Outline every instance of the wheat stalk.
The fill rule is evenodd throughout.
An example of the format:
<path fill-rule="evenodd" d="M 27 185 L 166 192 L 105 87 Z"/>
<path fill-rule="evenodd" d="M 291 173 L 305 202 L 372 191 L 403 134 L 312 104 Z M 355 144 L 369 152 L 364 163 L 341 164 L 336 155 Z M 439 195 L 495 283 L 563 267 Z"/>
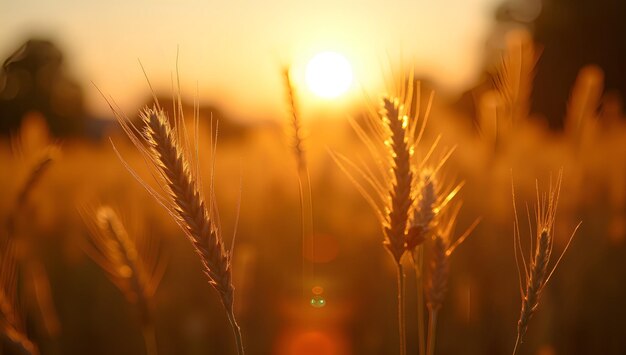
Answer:
<path fill-rule="evenodd" d="M 6 233 L 0 241 L 0 331 L 3 338 L 18 352 L 24 354 L 39 354 L 38 348 L 28 337 L 18 310 L 18 301 L 16 297 L 17 289 L 17 278 L 19 262 L 16 252 L 17 243 L 22 241 L 17 238 L 18 219 L 24 212 L 30 195 L 50 166 L 58 152 L 54 146 L 46 150 L 33 166 L 17 194 L 13 208 L 6 221 L 5 228 Z M 58 329 L 58 322 L 55 313 L 46 312 L 50 307 L 43 307 L 40 301 L 40 309 L 46 325 L 51 325 L 47 329 Z M 45 283 L 43 290 L 49 290 L 47 278 L 43 279 L 41 273 L 36 275 L 29 273 L 31 281 L 35 283 L 35 291 L 43 287 L 37 287 L 37 283 Z M 31 258 L 24 263 L 40 265 L 38 261 Z M 43 270 L 43 267 L 31 267 L 27 270 Z M 48 298 L 47 304 L 52 304 Z M 37 296 L 38 301 L 43 300 Z M 44 294 L 49 296 L 49 292 Z"/>
<path fill-rule="evenodd" d="M 421 186 L 418 190 L 417 204 L 413 211 L 413 218 L 407 233 L 406 247 L 411 256 L 412 262 L 415 270 L 417 289 L 417 307 L 418 329 L 418 344 L 419 354 L 426 354 L 424 321 L 425 317 L 424 310 L 424 291 L 423 274 L 422 270 L 424 250 L 423 245 L 430 233 L 432 226 L 435 222 L 436 213 L 435 209 L 436 195 L 434 183 L 429 174 L 422 174 Z"/>
<path fill-rule="evenodd" d="M 405 287 L 403 266 L 401 260 L 405 250 L 406 232 L 410 209 L 413 203 L 413 175 L 411 164 L 412 147 L 407 136 L 408 119 L 406 115 L 401 114 L 401 108 L 398 100 L 394 100 L 384 97 L 380 116 L 389 134 L 387 142 L 391 159 L 392 178 L 388 193 L 389 199 L 389 207 L 385 216 L 386 223 L 382 225 L 385 238 L 384 245 L 396 262 L 398 277 L 398 308 L 400 336 L 400 354 L 406 354 L 405 303 Z"/>
<path fill-rule="evenodd" d="M 43 176 L 49 169 L 58 154 L 58 149 L 52 146 L 47 148 L 37 160 L 31 169 L 26 179 L 20 189 L 15 200 L 12 211 L 7 220 L 6 227 L 9 237 L 14 237 L 16 225 L 19 214 L 23 211 L 26 206 L 28 199 L 34 188 L 41 180 Z"/>
<path fill-rule="evenodd" d="M 462 201 L 458 199 L 452 200 L 462 185 L 457 185 L 454 189 L 443 198 L 438 199 L 434 211 L 438 214 L 444 206 L 451 205 L 446 210 L 436 217 L 437 222 L 434 225 L 431 232 L 431 238 L 432 242 L 429 275 L 425 289 L 426 300 L 429 316 L 426 354 L 433 355 L 435 348 L 436 330 L 438 315 L 446 296 L 449 273 L 449 259 L 454 252 L 469 236 L 480 222 L 481 218 L 477 218 L 459 237 L 453 239 L 452 235 L 457 223 L 457 218 L 462 205 Z"/>
<path fill-rule="evenodd" d="M 502 145 L 506 144 L 508 137 L 512 132 L 513 128 L 527 118 L 530 110 L 530 99 L 536 64 L 541 53 L 540 48 L 534 45 L 531 35 L 525 30 L 515 30 L 507 33 L 505 49 L 501 55 L 500 61 L 496 66 L 492 79 L 493 90 L 488 91 L 481 99 L 479 114 L 479 129 L 484 142 L 489 150 L 489 163 L 492 163 L 492 158 L 501 153 Z"/>
<path fill-rule="evenodd" d="M 513 354 L 517 353 L 519 346 L 523 341 L 527 331 L 530 319 L 537 310 L 542 292 L 569 246 L 580 224 L 573 231 L 564 249 L 552 267 L 549 266 L 553 250 L 554 236 L 554 225 L 562 181 L 563 172 L 561 168 L 555 182 L 550 181 L 548 193 L 540 195 L 538 183 L 536 183 L 537 204 L 535 208 L 536 220 L 535 237 L 531 235 L 530 254 L 527 261 L 522 248 L 519 220 L 517 214 L 514 189 L 513 190 L 513 204 L 515 217 L 514 226 L 514 242 L 515 258 L 520 278 L 520 292 L 522 299 L 520 315 L 517 325 L 517 334 Z"/>
<path fill-rule="evenodd" d="M 289 66 L 283 67 L 283 81 L 287 97 L 290 120 L 289 136 L 291 137 L 291 147 L 297 163 L 298 181 L 301 216 L 302 261 L 303 293 L 304 295 L 309 288 L 308 282 L 314 281 L 315 275 L 315 237 L 313 223 L 312 190 L 309 170 L 306 157 L 306 153 L 304 145 L 304 136 L 301 119 L 298 108 L 296 91 L 293 85 Z M 306 254 L 308 250 L 311 254 L 311 261 L 307 262 Z"/>
<path fill-rule="evenodd" d="M 435 218 L 438 212 L 436 207 L 437 197 L 434 176 L 428 172 L 424 171 L 420 176 L 418 192 L 416 199 L 417 203 L 413 210 L 413 216 L 407 233 L 406 242 L 406 247 L 411 256 L 411 258 L 415 272 L 417 288 L 417 307 L 418 329 L 418 345 L 420 354 L 425 354 L 426 348 L 424 322 L 425 317 L 424 310 L 424 291 L 423 274 L 422 270 L 424 251 L 423 244 L 430 235 L 435 222 Z"/>
<path fill-rule="evenodd" d="M 293 85 L 290 70 L 291 69 L 287 66 L 282 69 L 283 83 L 285 88 L 290 118 L 290 129 L 291 145 L 297 162 L 298 170 L 301 171 L 305 170 L 307 166 L 304 145 L 304 137 L 301 119 L 298 108 L 295 89 Z"/>
<path fill-rule="evenodd" d="M 106 272 L 112 282 L 122 291 L 128 302 L 136 307 L 143 330 L 147 353 L 156 354 L 156 343 L 154 333 L 153 308 L 152 299 L 165 270 L 165 264 L 160 256 L 159 244 L 151 238 L 139 235 L 131 237 L 122 223 L 117 213 L 111 208 L 107 206 L 101 206 L 95 212 L 87 211 L 81 211 L 83 219 L 90 230 L 90 243 L 85 243 L 83 247 L 88 256 Z"/>
<path fill-rule="evenodd" d="M 350 122 L 356 134 L 363 142 L 375 165 L 373 169 L 364 164 L 357 164 L 345 156 L 331 151 L 333 159 L 352 181 L 370 206 L 374 209 L 382 227 L 384 247 L 392 257 L 396 265 L 398 280 L 398 312 L 400 347 L 400 354 L 406 354 L 406 341 L 404 301 L 405 288 L 404 269 L 401 260 L 407 250 L 407 245 L 414 242 L 415 230 L 408 227 L 417 194 L 418 174 L 436 147 L 436 141 L 421 162 L 417 161 L 414 153 L 423 136 L 434 97 L 432 92 L 426 105 L 422 108 L 419 81 L 415 80 L 411 70 L 409 76 L 391 74 L 399 80 L 387 86 L 398 95 L 383 98 L 379 105 L 373 105 L 372 100 L 368 98 L 369 115 L 366 114 L 364 123 Z"/>
<path fill-rule="evenodd" d="M 384 97 L 377 113 L 372 112 L 364 127 L 352 121 L 356 134 L 362 139 L 380 169 L 374 171 L 366 167 L 360 167 L 345 156 L 335 153 L 331 153 L 335 161 L 354 183 L 366 200 L 374 209 L 381 224 L 384 237 L 383 245 L 392 257 L 396 265 L 398 281 L 398 312 L 400 347 L 400 354 L 406 354 L 405 308 L 404 304 L 405 284 L 403 267 L 401 260 L 406 250 L 407 230 L 410 210 L 414 201 L 414 177 L 412 159 L 417 139 L 415 133 L 416 122 L 407 116 L 406 107 L 411 107 L 410 100 L 402 102 L 397 98 Z M 356 178 L 351 172 L 356 172 Z M 359 179 L 365 182 L 360 184 Z"/>
<path fill-rule="evenodd" d="M 433 234 L 437 229 L 439 221 L 438 217 L 454 200 L 464 185 L 464 182 L 459 183 L 447 184 L 443 183 L 439 177 L 440 169 L 452 152 L 451 149 L 444 157 L 436 168 L 424 168 L 418 178 L 415 201 L 416 201 L 408 228 L 406 246 L 407 251 L 414 255 L 420 245 L 428 239 L 434 238 Z"/>
<path fill-rule="evenodd" d="M 438 234 L 440 216 L 448 207 L 463 187 L 463 183 L 449 184 L 443 183 L 438 176 L 441 175 L 441 169 L 453 151 L 452 149 L 444 153 L 435 167 L 423 167 L 416 180 L 416 202 L 413 208 L 406 239 L 406 248 L 411 258 L 416 277 L 417 287 L 418 344 L 420 354 L 426 354 L 426 348 L 424 324 L 425 317 L 424 310 L 425 306 L 424 297 L 423 265 L 424 253 L 424 242 L 441 238 Z M 426 159 L 429 159 L 436 145 L 432 145 L 430 153 L 426 154 Z"/>
<path fill-rule="evenodd" d="M 197 169 L 191 162 L 192 158 L 184 124 L 180 101 L 176 104 L 174 120 L 176 127 L 172 127 L 163 109 L 158 106 L 144 109 L 141 114 L 143 127 L 140 131 L 129 120 L 112 107 L 120 124 L 134 144 L 146 159 L 149 165 L 153 168 L 162 190 L 157 191 L 144 182 L 128 165 L 122 158 L 123 163 L 151 194 L 172 216 L 191 242 L 203 265 L 203 270 L 210 284 L 218 293 L 226 311 L 234 333 L 238 351 L 240 355 L 244 353 L 241 331 L 234 315 L 234 287 L 232 282 L 231 255 L 224 249 L 218 213 L 214 197 L 213 180 L 211 178 L 210 199 L 207 204 L 202 196 Z"/>
<path fill-rule="evenodd" d="M 393 178 L 389 191 L 389 207 L 386 217 L 387 223 L 383 226 L 383 230 L 385 238 L 384 245 L 391 254 L 397 264 L 400 264 L 400 260 L 405 251 L 405 237 L 410 209 L 413 202 L 413 191 L 412 187 L 413 175 L 411 164 L 412 147 L 407 136 L 408 117 L 401 114 L 399 101 L 384 97 L 380 116 L 389 132 L 389 138 L 386 143 L 390 146 L 391 166 Z"/>
<path fill-rule="evenodd" d="M 186 232 L 200 256 L 205 266 L 205 272 L 211 284 L 219 293 L 225 306 L 232 307 L 234 288 L 232 284 L 229 255 L 225 252 L 220 231 L 212 218 L 209 209 L 203 199 L 196 183 L 189 170 L 189 164 L 184 157 L 163 110 L 148 109 L 142 113 L 142 118 L 146 126 L 144 137 L 149 145 L 152 156 L 158 163 L 157 167 L 165 178 L 174 213 Z"/>
<path fill-rule="evenodd" d="M 8 235 L 0 241 L 0 333 L 4 343 L 10 345 L 13 350 L 20 354 L 29 355 L 35 355 L 39 354 L 38 348 L 28 337 L 18 310 L 18 303 L 16 298 L 17 284 L 17 259 L 15 253 L 15 244 Z"/>

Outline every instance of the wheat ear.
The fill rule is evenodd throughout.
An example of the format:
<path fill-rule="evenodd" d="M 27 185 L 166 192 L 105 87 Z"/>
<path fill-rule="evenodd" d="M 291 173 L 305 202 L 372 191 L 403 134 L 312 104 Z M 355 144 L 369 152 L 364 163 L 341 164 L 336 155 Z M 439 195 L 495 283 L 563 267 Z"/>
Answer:
<path fill-rule="evenodd" d="M 426 293 L 427 305 L 429 313 L 427 352 L 428 355 L 434 354 L 438 313 L 443 303 L 447 289 L 448 276 L 449 272 L 449 265 L 445 242 L 441 236 L 436 236 L 432 248 L 432 258 L 430 266 L 430 276 L 426 288 Z"/>
<path fill-rule="evenodd" d="M 204 270 L 209 279 L 210 284 L 218 291 L 225 306 L 232 307 L 234 290 L 229 256 L 224 249 L 221 234 L 211 217 L 209 210 L 189 170 L 189 164 L 186 160 L 166 117 L 162 110 L 147 110 L 141 115 L 146 125 L 144 135 L 149 146 L 153 157 L 158 163 L 157 167 L 162 173 L 165 178 L 175 213 L 194 246 L 205 266 Z"/>
<path fill-rule="evenodd" d="M 51 165 L 54 157 L 54 149 L 50 149 L 36 162 L 19 191 L 11 213 L 7 219 L 5 227 L 6 233 L 0 241 L 0 335 L 6 344 L 16 353 L 34 355 L 39 353 L 37 346 L 28 338 L 20 315 L 17 297 L 18 254 L 16 256 L 16 245 L 18 241 L 16 237 L 17 220 L 25 208 L 29 195 Z"/>
<path fill-rule="evenodd" d="M 301 171 L 305 170 L 307 166 L 304 145 L 303 130 L 297 103 L 296 93 L 292 83 L 290 68 L 287 66 L 282 69 L 283 81 L 286 93 L 290 119 L 290 129 L 291 145 L 297 162 L 298 170 Z"/>
<path fill-rule="evenodd" d="M 390 148 L 391 164 L 393 179 L 390 186 L 389 197 L 390 202 L 386 220 L 389 222 L 383 228 L 385 239 L 384 244 L 396 262 L 398 275 L 398 307 L 401 355 L 406 353 L 405 304 L 405 288 L 404 273 L 401 259 L 405 251 L 406 232 L 410 208 L 413 203 L 412 191 L 413 173 L 411 167 L 412 148 L 407 137 L 408 117 L 402 114 L 398 100 L 384 98 L 381 113 L 381 117 L 390 134 L 387 142 Z"/>
<path fill-rule="evenodd" d="M 417 290 L 418 337 L 420 354 L 425 354 L 427 349 L 425 339 L 425 314 L 423 266 L 424 254 L 424 242 L 435 239 L 435 246 L 437 239 L 441 239 L 439 224 L 440 215 L 447 215 L 448 206 L 455 205 L 455 198 L 463 186 L 463 183 L 449 184 L 443 183 L 439 177 L 441 169 L 449 157 L 453 150 L 449 150 L 438 162 L 435 167 L 423 167 L 416 180 L 416 202 L 412 212 L 412 216 L 407 233 L 406 244 L 407 251 L 411 257 L 416 276 Z M 462 240 L 458 241 L 448 249 L 450 253 Z M 435 255 L 439 254 L 436 247 L 432 249 Z M 442 246 L 444 257 L 447 246 Z M 443 258 L 438 258 L 443 263 L 448 261 Z M 434 290 L 431 284 L 426 290 Z M 438 274 L 430 270 L 432 275 Z M 444 243 L 443 239 L 438 242 Z M 452 218 L 456 218 L 453 213 Z M 444 231 L 449 234 L 449 230 Z M 434 144 L 431 151 L 435 148 Z M 430 156 L 429 152 L 426 157 Z"/>
<path fill-rule="evenodd" d="M 9 236 L 5 236 L 0 242 L 0 336 L 3 340 L 3 343 L 9 345 L 17 354 L 31 355 L 35 355 L 39 354 L 38 348 L 28 337 L 18 310 L 19 309 L 16 297 L 17 285 L 17 261 L 15 253 L 15 243 Z"/>
<path fill-rule="evenodd" d="M 203 265 L 203 270 L 209 282 L 218 293 L 226 311 L 234 333 L 238 351 L 240 355 L 244 353 L 241 331 L 234 317 L 234 287 L 232 282 L 231 255 L 225 251 L 214 197 L 213 184 L 211 179 L 210 200 L 208 204 L 203 200 L 196 170 L 192 170 L 192 165 L 184 123 L 179 102 L 177 108 L 179 113 L 174 117 L 177 127 L 173 129 L 164 111 L 158 106 L 146 109 L 140 114 L 144 127 L 140 132 L 125 116 L 115 114 L 119 122 L 129 137 L 154 169 L 160 182 L 164 184 L 162 193 L 150 187 L 125 163 L 127 167 L 161 205 L 165 207 L 190 240 Z"/>
<path fill-rule="evenodd" d="M 462 203 L 459 199 L 451 200 L 456 194 L 461 185 L 457 185 L 454 189 L 443 198 L 438 199 L 434 211 L 441 212 L 441 209 L 449 205 L 442 214 L 436 216 L 437 222 L 434 226 L 432 232 L 432 242 L 429 274 L 425 290 L 426 302 L 429 314 L 427 348 L 426 354 L 433 355 L 435 350 L 436 329 L 439 311 L 442 307 L 446 295 L 448 282 L 450 263 L 449 259 L 454 252 L 467 238 L 473 231 L 480 222 L 481 218 L 477 218 L 460 236 L 453 240 L 452 234 L 455 228 Z"/>
<path fill-rule="evenodd" d="M 437 197 L 434 176 L 427 174 L 421 174 L 420 184 L 416 207 L 413 210 L 413 217 L 408 230 L 406 240 L 406 247 L 411 256 L 413 267 L 415 271 L 417 288 L 417 307 L 418 329 L 418 344 L 419 354 L 425 354 L 426 350 L 426 343 L 424 322 L 425 318 L 424 298 L 423 263 L 424 251 L 423 244 L 430 235 L 431 231 L 435 222 Z"/>
<path fill-rule="evenodd" d="M 61 326 L 58 314 L 53 300 L 52 289 L 48 275 L 44 265 L 41 259 L 38 255 L 24 255 L 24 259 L 22 265 L 25 271 L 33 285 L 34 289 L 34 293 L 46 332 L 52 337 L 56 337 L 61 331 Z M 30 240 L 26 243 L 33 243 L 34 241 Z M 30 249 L 31 245 L 26 247 Z"/>
<path fill-rule="evenodd" d="M 406 107 L 410 107 L 410 98 L 403 105 L 398 98 L 384 97 L 377 113 L 370 105 L 370 113 L 365 124 L 359 124 L 354 121 L 350 121 L 356 133 L 364 143 L 378 167 L 374 171 L 366 166 L 360 167 L 345 156 L 331 152 L 333 159 L 352 181 L 371 207 L 374 209 L 382 227 L 384 238 L 383 245 L 392 257 L 397 267 L 398 285 L 398 313 L 400 348 L 400 355 L 406 354 L 406 339 L 404 302 L 405 284 L 403 267 L 401 260 L 406 248 L 406 235 L 410 209 L 414 199 L 413 185 L 414 181 L 411 159 L 418 138 L 414 135 L 416 126 L 414 121 L 410 123 L 406 113 Z"/>
<path fill-rule="evenodd" d="M 29 196 L 34 188 L 41 180 L 43 176 L 49 169 L 58 154 L 58 149 L 54 147 L 49 147 L 36 162 L 30 171 L 28 176 L 22 185 L 15 200 L 13 209 L 6 222 L 6 228 L 8 233 L 8 237 L 14 237 L 15 230 L 18 216 L 25 207 Z"/>
<path fill-rule="evenodd" d="M 35 162 L 20 189 L 15 200 L 13 208 L 6 221 L 7 243 L 16 243 L 23 247 L 20 254 L 15 256 L 19 259 L 16 262 L 17 267 L 23 268 L 26 280 L 32 283 L 36 302 L 41 316 L 42 322 L 46 331 L 49 335 L 54 336 L 58 334 L 60 330 L 60 324 L 54 304 L 52 299 L 51 288 L 47 274 L 44 266 L 37 256 L 31 253 L 33 242 L 30 238 L 19 238 L 18 223 L 24 216 L 27 211 L 27 205 L 29 198 L 33 191 L 48 171 L 59 154 L 59 149 L 55 146 L 49 146 L 42 153 Z"/>
<path fill-rule="evenodd" d="M 136 307 L 143 330 L 147 354 L 156 354 L 157 350 L 154 332 L 153 309 L 152 299 L 165 270 L 165 263 L 160 256 L 160 248 L 158 242 L 145 236 L 130 236 L 116 212 L 108 206 L 101 206 L 95 212 L 87 211 L 81 211 L 83 219 L 90 230 L 90 242 L 83 245 L 86 254 L 106 272 L 112 282 L 122 291 L 128 302 Z"/>
<path fill-rule="evenodd" d="M 413 174 L 411 167 L 412 148 L 409 143 L 407 135 L 408 117 L 401 114 L 398 100 L 393 100 L 385 97 L 380 115 L 389 132 L 388 143 L 392 162 L 391 166 L 393 177 L 389 192 L 389 207 L 387 215 L 387 223 L 383 228 L 385 239 L 384 244 L 398 265 L 405 250 L 405 237 L 410 209 L 413 202 L 412 190 Z"/>
<path fill-rule="evenodd" d="M 516 262 L 520 278 L 520 291 L 522 298 L 520 317 L 517 324 L 517 335 L 513 355 L 517 353 L 519 346 L 523 341 L 528 328 L 529 320 L 538 308 L 541 293 L 567 250 L 580 224 L 574 230 L 561 254 L 553 266 L 549 267 L 553 249 L 554 237 L 554 226 L 563 173 L 561 168 L 554 185 L 551 180 L 548 193 L 540 195 L 538 184 L 536 184 L 537 204 L 535 208 L 536 220 L 535 241 L 531 235 L 531 248 L 528 260 L 524 256 L 522 248 L 519 223 L 515 201 L 515 196 L 513 188 L 513 203 L 515 216 L 514 229 L 514 245 Z"/>

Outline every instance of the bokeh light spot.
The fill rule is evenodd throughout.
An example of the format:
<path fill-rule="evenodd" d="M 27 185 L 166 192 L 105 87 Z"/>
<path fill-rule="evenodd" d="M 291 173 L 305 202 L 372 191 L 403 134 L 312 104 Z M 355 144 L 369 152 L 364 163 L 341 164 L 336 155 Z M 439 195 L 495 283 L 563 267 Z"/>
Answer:
<path fill-rule="evenodd" d="M 323 287 L 319 286 L 314 286 L 312 289 L 312 293 L 315 295 L 319 295 L 323 294 L 324 290 Z"/>
<path fill-rule="evenodd" d="M 315 307 L 316 308 L 321 308 L 325 306 L 326 306 L 326 302 L 325 298 L 320 295 L 316 295 L 312 297 L 310 301 L 311 306 Z"/>

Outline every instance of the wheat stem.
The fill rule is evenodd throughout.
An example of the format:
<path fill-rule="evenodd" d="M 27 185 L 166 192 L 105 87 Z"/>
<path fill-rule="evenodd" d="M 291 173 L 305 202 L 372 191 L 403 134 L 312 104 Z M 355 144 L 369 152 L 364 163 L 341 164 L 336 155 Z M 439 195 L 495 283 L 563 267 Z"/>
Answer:
<path fill-rule="evenodd" d="M 234 306 L 230 305 L 227 310 L 227 315 L 233 331 L 237 348 L 238 354 L 239 355 L 244 355 L 244 349 L 242 336 L 240 327 L 237 322 L 234 313 L 233 307 Z"/>
<path fill-rule="evenodd" d="M 405 314 L 405 280 L 403 267 L 401 263 L 397 263 L 398 285 L 398 317 L 399 327 L 400 349 L 400 355 L 406 355 L 406 337 Z"/>
<path fill-rule="evenodd" d="M 143 326 L 142 332 L 144 340 L 146 352 L 146 355 L 157 355 L 157 344 L 155 328 L 153 324 L 147 324 Z"/>
<path fill-rule="evenodd" d="M 521 343 L 521 338 L 519 333 L 518 332 L 516 339 L 514 349 L 512 355 L 516 355 L 518 351 L 519 346 Z"/>
<path fill-rule="evenodd" d="M 517 213 L 514 189 L 513 190 L 513 204 L 515 216 L 514 223 L 514 242 L 516 263 L 520 279 L 520 289 L 522 300 L 520 315 L 517 325 L 517 335 L 513 354 L 516 354 L 518 348 L 524 340 L 530 319 L 538 308 L 541 294 L 546 285 L 569 246 L 580 224 L 574 229 L 564 249 L 553 265 L 549 267 L 554 241 L 554 226 L 563 173 L 561 168 L 553 185 L 551 178 L 548 193 L 540 194 L 537 181 L 536 186 L 537 204 L 535 208 L 536 221 L 534 241 L 531 233 L 530 255 L 528 259 L 529 266 L 522 250 L 519 223 Z M 531 230 L 530 221 L 530 212 L 528 212 L 529 226 Z M 523 280 L 526 285 L 521 285 Z"/>
<path fill-rule="evenodd" d="M 428 336 L 427 355 L 434 355 L 436 335 L 436 330 L 438 314 L 438 309 L 429 309 L 429 317 Z"/>
<path fill-rule="evenodd" d="M 182 112 L 175 116 L 176 122 L 182 122 L 173 128 L 163 110 L 157 104 L 157 107 L 144 110 L 141 115 L 144 126 L 143 131 L 139 130 L 123 116 L 116 112 L 116 118 L 131 140 L 152 168 L 160 185 L 161 190 L 156 190 L 147 184 L 122 160 L 124 164 L 149 192 L 169 213 L 185 233 L 192 244 L 202 263 L 204 272 L 210 284 L 218 293 L 236 334 L 238 352 L 243 355 L 243 348 L 240 331 L 232 311 L 234 296 L 234 287 L 232 281 L 231 254 L 226 252 L 224 248 L 213 184 L 213 175 L 211 175 L 210 197 L 207 204 L 204 200 L 196 171 L 192 170 L 190 151 L 184 128 Z M 177 108 L 181 110 L 179 101 Z"/>
<path fill-rule="evenodd" d="M 290 132 L 293 151 L 297 164 L 299 195 L 300 199 L 301 219 L 302 259 L 302 274 L 303 296 L 307 297 L 307 292 L 309 288 L 309 282 L 314 282 L 315 274 L 315 238 L 313 224 L 312 190 L 304 143 L 304 137 L 302 125 L 297 103 L 297 93 L 293 85 L 291 77 L 290 68 L 287 66 L 283 68 L 283 81 L 287 97 L 288 105 L 291 121 L 291 128 Z M 306 258 L 307 248 L 310 255 L 310 262 Z"/>
<path fill-rule="evenodd" d="M 427 354 L 431 355 L 434 354 L 436 330 L 438 312 L 442 305 L 446 294 L 449 269 L 448 255 L 446 253 L 446 244 L 441 236 L 436 236 L 434 240 L 433 251 L 433 258 L 430 267 L 430 276 L 427 293 L 428 298 L 427 303 L 429 314 L 429 322 L 428 339 Z"/>
<path fill-rule="evenodd" d="M 315 245 L 313 223 L 312 190 L 309 171 L 306 165 L 298 171 L 298 181 L 300 202 L 301 216 L 302 249 L 303 295 L 306 296 L 309 289 L 309 283 L 314 282 L 315 274 Z M 307 250 L 311 260 L 307 262 Z"/>
<path fill-rule="evenodd" d="M 424 307 L 425 307 L 424 300 L 424 292 L 423 275 L 421 271 L 422 264 L 421 261 L 421 256 L 420 259 L 420 263 L 415 262 L 414 267 L 415 265 L 417 288 L 417 306 L 418 328 L 418 338 L 419 354 L 424 355 L 426 350 L 425 343 L 425 331 L 424 322 L 425 318 Z M 421 254 L 423 253 L 423 248 L 418 248 L 421 250 L 417 251 Z"/>

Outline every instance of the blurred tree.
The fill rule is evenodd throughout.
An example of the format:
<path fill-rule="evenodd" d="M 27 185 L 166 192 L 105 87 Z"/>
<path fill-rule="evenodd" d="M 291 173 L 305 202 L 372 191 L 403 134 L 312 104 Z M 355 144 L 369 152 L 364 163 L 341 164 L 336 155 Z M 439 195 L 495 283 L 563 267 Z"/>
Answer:
<path fill-rule="evenodd" d="M 8 135 L 17 130 L 24 116 L 30 112 L 39 112 L 45 117 L 51 132 L 55 136 L 64 136 L 80 134 L 83 130 L 85 113 L 82 88 L 64 73 L 63 54 L 55 44 L 48 40 L 30 39 L 6 59 L 0 71 L 0 135 Z"/>

